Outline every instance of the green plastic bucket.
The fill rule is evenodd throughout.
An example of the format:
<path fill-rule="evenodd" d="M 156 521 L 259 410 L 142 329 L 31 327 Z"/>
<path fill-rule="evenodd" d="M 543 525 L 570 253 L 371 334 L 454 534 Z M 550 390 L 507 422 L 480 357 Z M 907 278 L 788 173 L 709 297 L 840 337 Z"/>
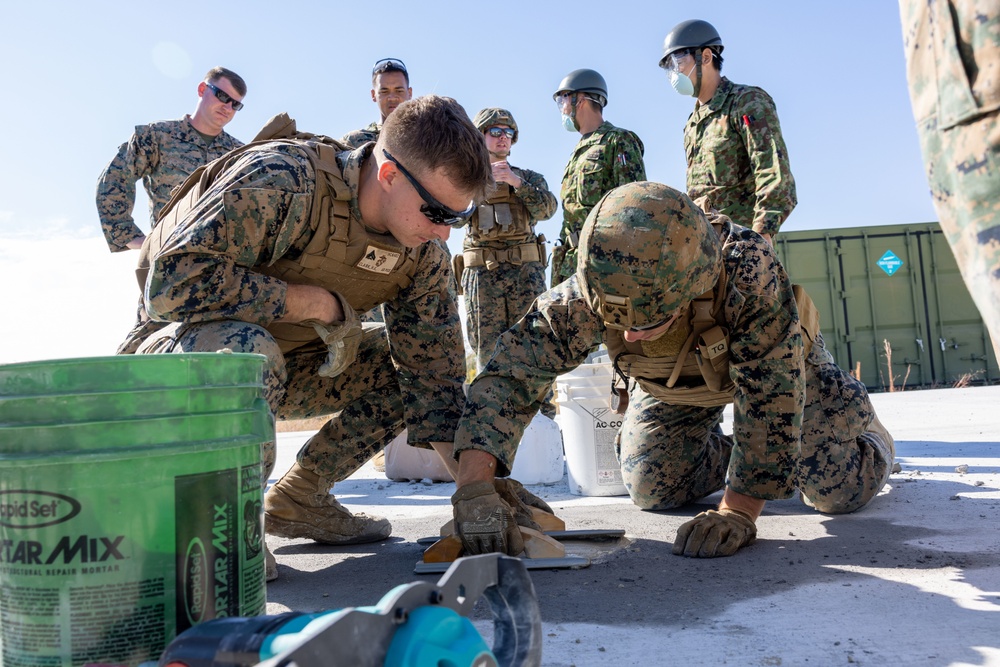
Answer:
<path fill-rule="evenodd" d="M 261 469 L 261 444 L 274 439 L 273 421 L 263 395 L 261 379 L 265 358 L 261 355 L 196 353 L 65 359 L 0 366 L 0 639 L 4 667 L 75 667 L 88 664 L 134 665 L 155 659 L 178 633 L 203 620 L 227 616 L 253 616 L 265 612 Z"/>

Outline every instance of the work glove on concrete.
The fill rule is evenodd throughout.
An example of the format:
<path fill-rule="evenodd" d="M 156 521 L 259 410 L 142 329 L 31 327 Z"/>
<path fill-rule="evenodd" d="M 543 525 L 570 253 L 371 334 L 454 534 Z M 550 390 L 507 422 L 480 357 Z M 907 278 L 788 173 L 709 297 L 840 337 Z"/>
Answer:
<path fill-rule="evenodd" d="M 672 550 L 673 554 L 691 557 L 708 557 L 731 556 L 742 547 L 752 544 L 756 537 L 755 523 L 749 515 L 740 511 L 729 508 L 702 512 L 679 528 Z"/>
<path fill-rule="evenodd" d="M 538 508 L 550 514 L 554 514 L 550 506 L 544 501 L 530 492 L 519 482 L 511 478 L 499 478 L 494 481 L 495 490 L 499 495 L 512 509 L 518 525 L 541 531 L 542 529 L 532 517 L 530 507 Z"/>
<path fill-rule="evenodd" d="M 453 506 L 455 527 L 467 555 L 487 553 L 502 553 L 512 556 L 519 556 L 524 550 L 523 541 L 514 512 L 509 504 L 505 502 L 497 492 L 493 482 L 482 481 L 462 486 L 451 498 Z"/>
<path fill-rule="evenodd" d="M 319 369 L 318 374 L 325 377 L 335 377 L 340 374 L 355 360 L 362 337 L 363 329 L 357 314 L 344 297 L 333 291 L 333 296 L 337 298 L 341 305 L 344 315 L 344 321 L 329 324 L 316 320 L 306 320 L 305 323 L 312 325 L 317 334 L 329 350 L 327 359 Z"/>

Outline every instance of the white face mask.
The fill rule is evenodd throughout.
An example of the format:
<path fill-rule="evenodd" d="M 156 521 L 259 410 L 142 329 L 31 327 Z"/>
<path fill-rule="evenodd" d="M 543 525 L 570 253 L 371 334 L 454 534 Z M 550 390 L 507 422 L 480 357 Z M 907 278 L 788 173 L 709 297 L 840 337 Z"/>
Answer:
<path fill-rule="evenodd" d="M 671 68 L 668 73 L 669 80 L 671 85 L 676 92 L 683 96 L 694 96 L 694 86 L 689 76 Z"/>
<path fill-rule="evenodd" d="M 570 115 L 566 114 L 562 114 L 562 124 L 565 129 L 570 132 L 576 132 L 578 131 L 574 121 L 574 117 Z"/>

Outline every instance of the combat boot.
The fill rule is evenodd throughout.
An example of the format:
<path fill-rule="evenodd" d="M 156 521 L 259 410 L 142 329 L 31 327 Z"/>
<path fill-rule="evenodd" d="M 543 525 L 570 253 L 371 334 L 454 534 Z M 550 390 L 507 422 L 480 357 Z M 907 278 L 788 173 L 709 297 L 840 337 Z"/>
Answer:
<path fill-rule="evenodd" d="M 266 533 L 289 538 L 305 537 L 327 544 L 342 545 L 374 542 L 386 539 L 391 534 L 391 525 L 385 518 L 352 513 L 342 506 L 330 492 L 332 484 L 318 475 L 301 467 L 296 462 L 282 478 L 266 492 L 264 504 Z"/>

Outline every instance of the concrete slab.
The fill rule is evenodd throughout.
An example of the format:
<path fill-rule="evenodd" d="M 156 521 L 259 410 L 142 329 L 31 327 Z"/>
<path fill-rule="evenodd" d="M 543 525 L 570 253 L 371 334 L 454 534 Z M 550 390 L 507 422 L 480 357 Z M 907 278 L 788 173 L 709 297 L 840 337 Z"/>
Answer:
<path fill-rule="evenodd" d="M 554 506 L 569 528 L 624 528 L 630 542 L 624 549 L 598 557 L 588 569 L 531 571 L 541 608 L 545 637 L 543 664 L 552 666 L 633 665 L 945 665 L 953 667 L 1000 664 L 1000 386 L 877 394 L 872 397 L 881 419 L 896 438 L 900 472 L 868 507 L 857 514 L 833 517 L 816 514 L 795 499 L 769 503 L 758 525 L 758 542 L 730 558 L 703 560 L 673 556 L 669 551 L 677 526 L 717 499 L 674 512 L 641 512 L 625 497 L 582 497 L 570 495 L 566 482 L 530 488 Z M 267 539 L 279 562 L 280 579 L 268 586 L 268 613 L 294 609 L 308 611 L 374 604 L 395 585 L 437 576 L 412 574 L 422 550 L 415 540 L 434 533 L 450 517 L 453 483 L 393 483 L 368 465 L 336 488 L 337 497 L 352 510 L 387 516 L 394 523 L 393 537 L 379 544 L 334 548 L 303 540 Z M 285 471 L 308 434 L 280 434 L 278 471 Z M 487 614 L 477 614 L 477 626 L 486 637 L 492 636 Z"/>

